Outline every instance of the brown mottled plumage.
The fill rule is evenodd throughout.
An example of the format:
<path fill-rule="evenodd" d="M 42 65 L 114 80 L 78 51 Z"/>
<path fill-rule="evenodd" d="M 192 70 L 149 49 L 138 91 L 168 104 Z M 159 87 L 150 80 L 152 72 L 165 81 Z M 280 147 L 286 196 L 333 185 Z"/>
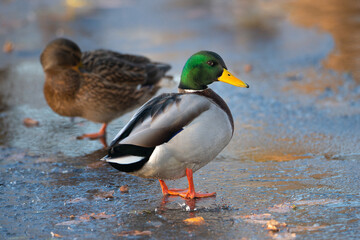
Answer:
<path fill-rule="evenodd" d="M 104 124 L 99 133 L 93 134 L 85 134 L 79 138 L 95 138 L 104 137 L 107 124 L 114 119 L 142 104 L 155 94 L 159 87 L 156 85 L 159 81 L 171 67 L 167 64 L 152 62 L 147 57 L 123 54 L 107 50 L 97 50 L 89 52 L 81 52 L 80 48 L 73 42 L 67 39 L 62 38 L 58 38 L 48 44 L 42 53 L 40 59 L 45 75 L 44 93 L 46 101 L 53 111 L 63 116 L 74 117 L 82 117 L 91 121 Z"/>

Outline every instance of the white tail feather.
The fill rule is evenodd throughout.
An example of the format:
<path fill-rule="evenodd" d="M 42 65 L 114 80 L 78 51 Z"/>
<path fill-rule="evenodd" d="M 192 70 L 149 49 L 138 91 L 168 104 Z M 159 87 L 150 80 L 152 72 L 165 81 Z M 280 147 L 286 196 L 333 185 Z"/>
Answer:
<path fill-rule="evenodd" d="M 108 162 L 120 164 L 132 164 L 140 161 L 145 157 L 137 156 L 125 156 L 123 157 L 116 158 L 110 159 L 106 159 L 106 162 Z"/>

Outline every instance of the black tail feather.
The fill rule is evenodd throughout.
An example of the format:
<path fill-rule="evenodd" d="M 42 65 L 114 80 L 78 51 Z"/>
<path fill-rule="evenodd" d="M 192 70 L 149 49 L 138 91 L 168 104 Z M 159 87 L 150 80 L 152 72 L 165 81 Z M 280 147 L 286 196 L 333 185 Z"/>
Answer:
<path fill-rule="evenodd" d="M 103 158 L 106 161 L 113 167 L 120 171 L 125 172 L 133 172 L 138 170 L 142 168 L 144 164 L 148 161 L 151 155 L 155 148 L 155 147 L 148 148 L 129 144 L 121 144 L 110 148 L 108 152 L 108 155 Z M 134 156 L 143 157 L 142 159 L 136 162 L 124 164 L 112 162 L 108 161 L 111 159 L 114 159 L 123 157 L 127 157 L 125 156 Z"/>

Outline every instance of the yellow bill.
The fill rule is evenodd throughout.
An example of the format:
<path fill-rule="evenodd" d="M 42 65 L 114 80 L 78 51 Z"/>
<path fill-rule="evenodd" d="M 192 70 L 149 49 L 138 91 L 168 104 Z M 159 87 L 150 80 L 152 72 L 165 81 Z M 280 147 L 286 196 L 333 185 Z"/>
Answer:
<path fill-rule="evenodd" d="M 80 70 L 80 68 L 83 68 L 83 65 L 81 61 L 77 64 L 77 65 L 72 67 L 72 69 L 78 72 L 82 72 Z"/>
<path fill-rule="evenodd" d="M 222 82 L 223 82 L 239 87 L 249 88 L 249 86 L 248 84 L 233 76 L 229 71 L 224 68 L 223 71 L 222 75 L 217 79 Z"/>

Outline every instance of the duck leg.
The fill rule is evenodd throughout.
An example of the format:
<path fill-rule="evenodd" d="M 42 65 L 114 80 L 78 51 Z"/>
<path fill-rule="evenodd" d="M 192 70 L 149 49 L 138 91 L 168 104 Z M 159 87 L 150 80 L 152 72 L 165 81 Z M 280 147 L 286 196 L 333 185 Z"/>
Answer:
<path fill-rule="evenodd" d="M 175 195 L 180 196 L 184 198 L 191 199 L 196 198 L 209 197 L 214 196 L 217 194 L 215 192 L 209 193 L 196 193 L 195 190 L 193 180 L 193 173 L 192 169 L 186 168 L 186 173 L 189 185 L 189 188 L 187 189 L 168 189 L 164 181 L 163 180 L 159 180 L 160 184 L 162 189 L 163 195 Z"/>
<path fill-rule="evenodd" d="M 186 192 L 187 189 L 168 189 L 167 185 L 166 185 L 165 181 L 164 181 L 160 179 L 159 180 L 160 184 L 162 191 L 162 192 L 164 196 L 167 195 L 173 195 L 178 196 L 179 194 L 179 192 Z"/>
<path fill-rule="evenodd" d="M 82 135 L 77 137 L 77 139 L 81 139 L 88 138 L 91 140 L 99 139 L 106 149 L 107 145 L 105 137 L 106 133 L 107 123 L 104 123 L 100 129 L 99 132 L 95 133 L 85 134 Z"/>

